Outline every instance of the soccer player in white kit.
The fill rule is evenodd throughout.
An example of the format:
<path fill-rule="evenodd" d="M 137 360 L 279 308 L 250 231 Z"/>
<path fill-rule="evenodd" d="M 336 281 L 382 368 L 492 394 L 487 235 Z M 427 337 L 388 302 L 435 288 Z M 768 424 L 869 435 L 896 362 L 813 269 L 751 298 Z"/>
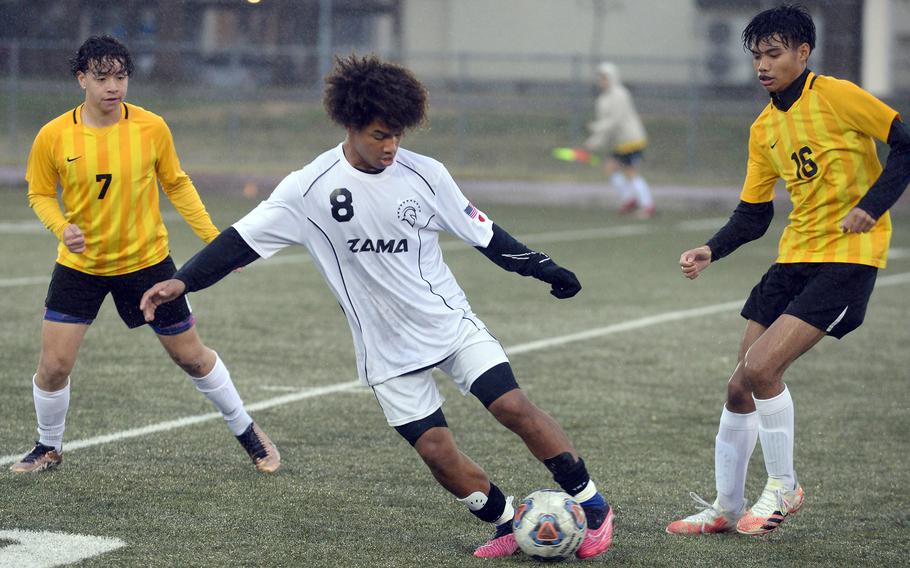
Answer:
<path fill-rule="evenodd" d="M 574 275 L 544 255 L 521 244 L 468 201 L 444 166 L 436 160 L 398 147 L 405 131 L 425 121 L 427 91 L 408 69 L 375 58 L 351 56 L 337 59 L 332 73 L 327 78 L 324 105 L 332 120 L 347 130 L 345 140 L 284 179 L 271 196 L 187 262 L 172 279 L 160 282 L 146 292 L 140 304 L 147 320 L 153 320 L 156 306 L 215 283 L 235 269 L 294 244 L 305 246 L 343 309 L 353 335 L 359 378 L 373 390 L 389 424 L 415 448 L 438 482 L 481 520 L 496 524 L 494 536 L 473 553 L 479 557 L 508 557 L 519 550 L 510 527 L 514 512 L 511 502 L 476 463 L 458 450 L 441 409 L 443 400 L 431 375 L 433 368 L 444 370 L 463 393 L 476 396 L 498 421 L 521 437 L 533 455 L 545 464 L 558 484 L 581 504 L 587 515 L 588 531 L 576 555 L 586 559 L 606 552 L 612 539 L 612 509 L 591 481 L 585 465 L 559 425 L 527 398 L 517 385 L 504 350 L 472 310 L 465 295 L 442 258 L 437 236 L 444 230 L 470 244 L 502 268 L 548 282 L 555 298 L 571 298 L 582 288 Z"/>

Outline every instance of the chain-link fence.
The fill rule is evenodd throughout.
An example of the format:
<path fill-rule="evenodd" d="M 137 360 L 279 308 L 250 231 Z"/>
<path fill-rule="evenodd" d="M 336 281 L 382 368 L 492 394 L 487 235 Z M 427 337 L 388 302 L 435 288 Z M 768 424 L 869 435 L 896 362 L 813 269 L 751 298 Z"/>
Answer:
<path fill-rule="evenodd" d="M 164 116 L 173 131 L 183 165 L 188 171 L 282 173 L 299 167 L 342 138 L 340 129 L 328 122 L 321 107 L 321 85 L 313 71 L 323 68 L 318 50 L 304 47 L 275 47 L 267 51 L 238 48 L 207 52 L 188 44 L 131 45 L 137 69 L 130 81 L 128 100 Z M 413 69 L 430 90 L 430 125 L 409 135 L 405 146 L 437 157 L 462 176 L 493 178 L 556 178 L 599 179 L 600 171 L 555 161 L 549 156 L 553 146 L 575 146 L 585 139 L 597 92 L 593 75 L 598 61 L 580 56 L 533 54 L 383 53 Z M 706 86 L 704 65 L 697 59 L 615 58 L 620 69 L 646 69 L 653 81 L 629 85 L 650 137 L 645 166 L 656 181 L 665 183 L 738 184 L 744 170 L 749 126 L 768 99 L 760 87 Z M 0 42 L 0 105 L 0 165 L 8 170 L 23 172 L 30 144 L 42 124 L 81 103 L 83 94 L 69 72 L 68 60 L 74 47 L 64 42 L 20 41 Z M 686 69 L 686 84 L 665 84 L 659 78 L 670 69 Z M 501 79 L 493 70 L 505 67 L 522 70 L 523 79 Z M 162 79 L 154 71 L 163 59 L 171 61 L 169 79 Z M 307 66 L 311 72 L 282 75 L 282 70 Z"/>

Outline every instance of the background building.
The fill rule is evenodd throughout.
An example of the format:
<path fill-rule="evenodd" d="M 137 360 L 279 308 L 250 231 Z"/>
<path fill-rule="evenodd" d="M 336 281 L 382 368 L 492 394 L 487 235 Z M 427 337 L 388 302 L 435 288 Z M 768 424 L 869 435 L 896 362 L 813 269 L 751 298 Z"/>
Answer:
<path fill-rule="evenodd" d="M 317 82 L 334 52 L 373 51 L 398 58 L 416 67 L 422 75 L 453 79 L 467 73 L 473 81 L 520 82 L 576 80 L 579 73 L 587 76 L 593 63 L 604 58 L 625 61 L 625 75 L 631 83 L 680 84 L 693 80 L 687 61 L 705 66 L 697 81 L 725 85 L 748 84 L 752 76 L 748 60 L 742 57 L 740 33 L 751 14 L 776 3 L 762 0 L 496 0 L 260 0 L 0 0 L 0 39 L 4 40 L 3 61 L 9 68 L 9 41 L 71 44 L 102 29 L 151 54 L 143 59 L 142 71 L 164 78 L 178 79 L 190 76 L 220 82 L 231 80 L 224 67 L 239 67 L 257 80 L 277 84 Z M 910 3 L 906 0 L 806 0 L 819 28 L 819 44 L 813 57 L 814 67 L 859 82 L 866 67 L 882 68 L 888 90 L 910 88 L 910 50 L 900 48 L 910 44 Z M 23 72 L 42 72 L 48 68 L 37 53 L 25 50 L 17 64 Z"/>

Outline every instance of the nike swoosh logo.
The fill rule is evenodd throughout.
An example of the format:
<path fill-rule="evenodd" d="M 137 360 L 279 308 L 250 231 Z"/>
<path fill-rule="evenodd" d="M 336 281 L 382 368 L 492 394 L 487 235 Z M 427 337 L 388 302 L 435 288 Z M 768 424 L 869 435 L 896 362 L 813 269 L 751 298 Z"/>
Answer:
<path fill-rule="evenodd" d="M 73 158 L 71 158 L 67 157 L 66 160 L 68 162 L 72 162 L 76 160 L 77 160 L 82 157 L 81 155 Z"/>

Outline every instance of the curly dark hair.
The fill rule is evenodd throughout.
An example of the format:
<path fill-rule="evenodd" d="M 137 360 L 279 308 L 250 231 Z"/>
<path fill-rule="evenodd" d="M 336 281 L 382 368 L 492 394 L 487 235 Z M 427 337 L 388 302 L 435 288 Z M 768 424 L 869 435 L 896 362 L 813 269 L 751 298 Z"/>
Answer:
<path fill-rule="evenodd" d="M 755 16 L 744 29 L 742 39 L 744 50 L 749 51 L 761 42 L 774 38 L 778 39 L 788 48 L 795 48 L 804 43 L 808 44 L 811 50 L 815 49 L 816 32 L 814 23 L 810 14 L 806 8 L 800 5 L 786 4 L 763 11 Z"/>
<path fill-rule="evenodd" d="M 103 74 L 107 74 L 118 68 L 125 72 L 127 76 L 131 75 L 134 68 L 130 53 L 125 45 L 116 39 L 108 35 L 89 37 L 80 47 L 77 53 L 70 61 L 71 72 L 75 77 L 79 72 L 86 73 L 91 69 Z"/>
<path fill-rule="evenodd" d="M 361 130 L 377 119 L 393 130 L 406 130 L 420 125 L 425 121 L 428 95 L 426 89 L 411 71 L 399 65 L 382 61 L 374 55 L 359 57 L 354 53 L 346 57 L 336 57 L 332 71 L 325 79 L 326 86 L 323 99 L 323 104 L 331 120 L 346 128 Z"/>

